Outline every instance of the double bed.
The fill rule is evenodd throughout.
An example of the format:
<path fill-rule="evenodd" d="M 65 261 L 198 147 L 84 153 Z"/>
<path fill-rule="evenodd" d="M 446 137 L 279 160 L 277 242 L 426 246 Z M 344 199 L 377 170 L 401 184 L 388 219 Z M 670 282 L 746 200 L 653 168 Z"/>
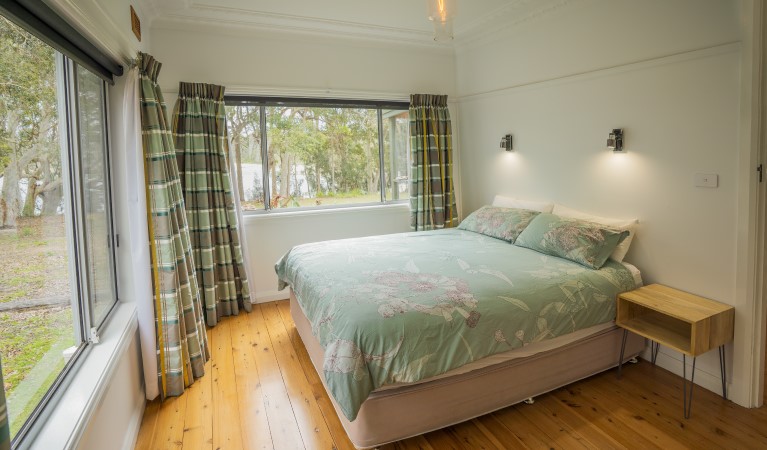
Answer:
<path fill-rule="evenodd" d="M 641 275 L 633 266 L 609 260 L 598 270 L 470 231 L 455 229 L 311 243 L 295 247 L 276 264 L 281 287 L 291 286 L 290 309 L 297 328 L 352 443 L 359 448 L 369 448 L 454 424 L 511 405 L 618 365 L 621 334 L 614 325 L 616 294 L 641 286 Z M 626 347 L 626 360 L 638 354 L 645 345 L 641 338 L 631 335 Z"/>

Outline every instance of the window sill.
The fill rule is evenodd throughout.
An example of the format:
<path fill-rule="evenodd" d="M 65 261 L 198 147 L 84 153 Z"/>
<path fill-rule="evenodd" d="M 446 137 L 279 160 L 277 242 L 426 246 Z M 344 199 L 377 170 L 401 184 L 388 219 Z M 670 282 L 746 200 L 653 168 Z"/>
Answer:
<path fill-rule="evenodd" d="M 102 331 L 100 344 L 92 345 L 88 354 L 82 355 L 83 360 L 72 375 L 72 378 L 55 404 L 50 404 L 50 410 L 45 417 L 25 440 L 18 445 L 19 449 L 36 449 L 75 448 L 102 398 L 113 376 L 121 355 L 130 344 L 137 330 L 137 312 L 135 303 L 121 301 L 115 307 Z"/>
<path fill-rule="evenodd" d="M 244 221 L 246 224 L 263 220 L 282 219 L 301 217 L 306 217 L 343 214 L 385 214 L 409 211 L 410 205 L 409 201 L 401 201 L 395 203 L 334 207 L 300 210 L 302 209 L 291 210 L 287 209 L 281 210 L 273 210 L 260 212 L 244 212 Z"/>

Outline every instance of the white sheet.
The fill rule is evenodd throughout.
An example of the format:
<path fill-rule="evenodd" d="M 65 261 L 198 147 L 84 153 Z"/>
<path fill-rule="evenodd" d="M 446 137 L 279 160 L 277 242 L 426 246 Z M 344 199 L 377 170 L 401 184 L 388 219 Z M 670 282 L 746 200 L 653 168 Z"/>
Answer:
<path fill-rule="evenodd" d="M 620 264 L 623 264 L 632 274 L 634 278 L 634 280 L 636 284 L 636 288 L 643 286 L 643 281 L 641 275 L 641 273 L 639 269 L 633 265 L 624 261 Z"/>

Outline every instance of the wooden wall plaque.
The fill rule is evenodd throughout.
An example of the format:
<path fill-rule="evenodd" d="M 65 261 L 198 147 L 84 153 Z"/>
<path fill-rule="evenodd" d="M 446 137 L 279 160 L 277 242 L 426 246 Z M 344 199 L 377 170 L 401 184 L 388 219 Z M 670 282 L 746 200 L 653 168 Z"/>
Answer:
<path fill-rule="evenodd" d="M 132 5 L 130 6 L 131 20 L 131 27 L 134 34 L 137 38 L 140 43 L 141 40 L 141 27 L 140 20 L 134 9 Z"/>

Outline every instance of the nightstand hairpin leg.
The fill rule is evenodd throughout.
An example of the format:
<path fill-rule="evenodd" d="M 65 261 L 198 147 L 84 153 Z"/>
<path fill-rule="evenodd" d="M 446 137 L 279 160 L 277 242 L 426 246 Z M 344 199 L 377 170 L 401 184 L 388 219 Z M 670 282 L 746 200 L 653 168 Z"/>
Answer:
<path fill-rule="evenodd" d="M 720 366 L 721 371 L 722 387 L 722 395 L 723 399 L 727 400 L 726 391 L 726 365 L 725 350 L 725 346 L 721 345 L 719 348 Z"/>
<path fill-rule="evenodd" d="M 684 418 L 689 420 L 691 412 L 692 396 L 694 385 L 694 378 L 696 361 L 696 357 L 693 357 L 693 362 L 692 369 L 689 392 L 689 396 L 688 393 L 686 375 L 686 357 L 683 353 L 683 396 Z"/>
<path fill-rule="evenodd" d="M 651 341 L 651 362 L 654 366 L 656 364 L 657 356 L 659 350 L 660 344 L 655 342 L 656 341 Z"/>
<path fill-rule="evenodd" d="M 624 359 L 625 348 L 627 339 L 628 331 L 627 329 L 623 329 L 623 334 L 620 354 L 618 368 L 617 378 L 620 379 L 621 377 L 622 366 Z"/>

